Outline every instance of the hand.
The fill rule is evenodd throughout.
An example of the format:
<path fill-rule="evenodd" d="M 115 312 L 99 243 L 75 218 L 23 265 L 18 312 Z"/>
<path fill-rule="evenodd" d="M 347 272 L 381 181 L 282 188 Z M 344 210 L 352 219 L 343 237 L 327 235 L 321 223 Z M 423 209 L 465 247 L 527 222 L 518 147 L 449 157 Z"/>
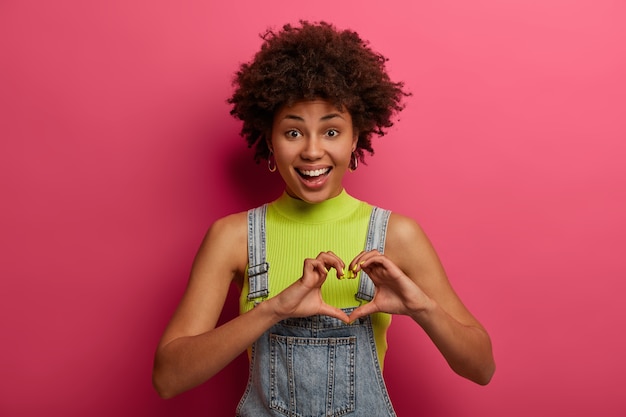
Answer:
<path fill-rule="evenodd" d="M 342 260 L 332 252 L 322 252 L 314 259 L 307 258 L 304 262 L 302 277 L 275 297 L 268 300 L 274 303 L 274 312 L 282 319 L 290 317 L 306 317 L 319 314 L 334 317 L 347 323 L 349 319 L 345 312 L 338 308 L 330 306 L 323 300 L 321 292 L 321 286 L 325 282 L 329 268 L 335 268 L 338 272 L 338 276 L 343 275 L 343 269 L 345 266 Z"/>
<path fill-rule="evenodd" d="M 383 312 L 393 314 L 411 315 L 428 308 L 433 302 L 419 287 L 416 283 L 407 276 L 404 272 L 385 256 L 376 250 L 371 251 L 362 252 L 351 262 L 350 268 L 355 274 L 362 270 L 368 274 L 376 288 L 375 296 L 370 302 L 355 309 L 348 318 L 352 322 L 357 319 L 376 312 Z"/>

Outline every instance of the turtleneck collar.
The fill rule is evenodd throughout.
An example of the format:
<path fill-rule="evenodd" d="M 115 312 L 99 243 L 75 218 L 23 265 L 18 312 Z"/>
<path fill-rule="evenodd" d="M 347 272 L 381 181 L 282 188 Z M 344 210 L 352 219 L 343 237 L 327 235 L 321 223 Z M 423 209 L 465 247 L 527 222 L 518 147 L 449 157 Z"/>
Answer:
<path fill-rule="evenodd" d="M 293 221 L 304 223 L 322 223 L 341 218 L 350 214 L 358 207 L 360 201 L 349 195 L 345 189 L 337 196 L 319 203 L 310 203 L 291 197 L 285 192 L 276 200 L 272 204 L 279 214 Z"/>

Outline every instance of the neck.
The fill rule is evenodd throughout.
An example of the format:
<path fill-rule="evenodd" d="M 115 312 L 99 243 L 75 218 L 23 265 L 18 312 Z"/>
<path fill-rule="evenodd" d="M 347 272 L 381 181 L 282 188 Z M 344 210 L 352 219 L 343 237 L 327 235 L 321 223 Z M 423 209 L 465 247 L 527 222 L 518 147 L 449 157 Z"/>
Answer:
<path fill-rule="evenodd" d="M 284 216 L 297 221 L 318 222 L 324 222 L 342 217 L 353 211 L 360 202 L 351 196 L 343 189 L 340 194 L 336 196 L 318 203 L 310 203 L 293 197 L 285 192 L 274 204 L 277 210 Z"/>

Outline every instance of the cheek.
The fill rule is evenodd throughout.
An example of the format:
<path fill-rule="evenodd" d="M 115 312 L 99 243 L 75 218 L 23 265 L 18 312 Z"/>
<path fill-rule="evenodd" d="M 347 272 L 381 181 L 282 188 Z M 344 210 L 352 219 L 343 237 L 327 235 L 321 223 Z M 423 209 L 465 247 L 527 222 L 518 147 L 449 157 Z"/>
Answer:
<path fill-rule="evenodd" d="M 278 165 L 286 165 L 291 164 L 296 154 L 293 149 L 279 145 L 275 145 L 274 148 L 274 157 Z"/>
<path fill-rule="evenodd" d="M 335 158 L 342 161 L 349 161 L 352 156 L 353 153 L 356 148 L 355 144 L 351 141 L 346 141 L 348 142 L 344 142 L 341 146 L 336 148 L 335 153 Z"/>

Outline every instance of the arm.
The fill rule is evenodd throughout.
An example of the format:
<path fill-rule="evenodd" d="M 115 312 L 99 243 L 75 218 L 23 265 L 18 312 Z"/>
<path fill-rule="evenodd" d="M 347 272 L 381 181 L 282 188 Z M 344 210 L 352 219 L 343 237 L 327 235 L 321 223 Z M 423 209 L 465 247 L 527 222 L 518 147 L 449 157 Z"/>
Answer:
<path fill-rule="evenodd" d="M 353 312 L 350 320 L 378 311 L 409 316 L 422 327 L 440 351 L 453 370 L 460 375 L 484 386 L 489 382 L 495 370 L 490 338 L 485 329 L 463 304 L 451 286 L 435 251 L 422 229 L 411 219 L 393 213 L 389 222 L 385 256 L 375 251 L 363 252 L 353 260 L 349 267 L 357 270 L 362 269 L 366 271 L 376 285 L 377 289 L 374 299 Z"/>
<path fill-rule="evenodd" d="M 271 325 L 270 315 L 260 309 L 235 319 L 215 329 L 232 280 L 242 279 L 247 262 L 246 224 L 245 213 L 239 213 L 216 221 L 208 231 L 197 253 L 185 293 L 162 337 L 156 350 L 153 373 L 153 383 L 160 396 L 170 398 L 209 379 L 245 350 L 261 332 L 263 328 Z"/>
<path fill-rule="evenodd" d="M 280 294 L 263 302 L 250 311 L 216 328 L 232 280 L 242 280 L 247 263 L 247 224 L 246 213 L 240 213 L 219 220 L 210 228 L 197 254 L 186 291 L 159 344 L 155 356 L 153 375 L 153 383 L 160 396 L 169 398 L 205 382 L 231 362 L 269 328 L 279 321 L 289 316 L 305 316 L 315 314 L 327 314 L 348 321 L 344 312 L 326 305 L 321 298 L 320 288 L 326 277 L 328 267 L 340 268 L 344 266 L 335 255 L 327 253 L 320 254 L 316 259 L 305 259 L 303 276 Z"/>

